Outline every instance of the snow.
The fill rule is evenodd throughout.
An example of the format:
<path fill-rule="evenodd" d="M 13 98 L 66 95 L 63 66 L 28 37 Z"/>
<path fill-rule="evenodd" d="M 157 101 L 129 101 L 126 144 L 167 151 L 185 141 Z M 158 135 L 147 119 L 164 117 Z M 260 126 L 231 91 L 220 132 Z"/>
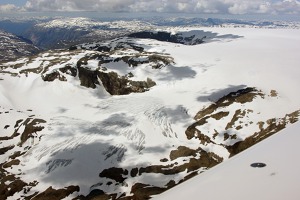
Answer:
<path fill-rule="evenodd" d="M 299 173 L 300 164 L 297 160 L 299 153 L 298 143 L 300 136 L 298 133 L 300 128 L 300 123 L 298 122 L 268 139 L 264 141 L 209 170 L 175 187 L 164 193 L 153 198 L 155 200 L 165 200 L 170 199 L 174 200 L 189 199 L 193 199 L 197 198 L 214 200 L 221 199 L 240 199 L 251 200 L 255 199 L 274 200 L 279 200 L 287 198 L 293 200 L 299 199 L 300 193 L 298 186 L 300 185 L 300 171 Z M 249 165 L 256 162 L 261 162 L 267 165 L 263 168 L 254 168 Z"/>
<path fill-rule="evenodd" d="M 107 180 L 99 178 L 99 173 L 104 169 L 115 166 L 130 169 L 137 166 L 142 167 L 161 164 L 160 159 L 169 157 L 170 152 L 180 146 L 186 146 L 195 149 L 199 147 L 199 140 L 186 140 L 185 129 L 195 122 L 193 118 L 198 111 L 230 92 L 247 87 L 256 87 L 267 94 L 274 89 L 279 93 L 278 98 L 266 97 L 247 104 L 247 108 L 253 109 L 256 113 L 248 113 L 254 125 L 246 128 L 241 136 L 242 140 L 258 129 L 257 122 L 276 117 L 282 117 L 300 108 L 300 94 L 294 90 L 299 84 L 299 75 L 300 29 L 208 28 L 181 28 L 175 32 L 201 33 L 205 32 L 218 36 L 200 45 L 190 46 L 150 40 L 130 40 L 146 47 L 147 52 L 156 52 L 168 54 L 175 59 L 175 63 L 160 69 L 152 69 L 147 63 L 134 68 L 119 69 L 126 66 L 123 61 L 103 65 L 109 70 L 118 72 L 122 75 L 132 72 L 134 76 L 133 80 L 145 80 L 149 77 L 158 84 L 146 93 L 121 96 L 111 96 L 99 85 L 95 90 L 82 87 L 76 77 L 68 77 L 68 82 L 44 82 L 39 75 L 31 73 L 14 78 L 8 74 L 1 74 L 0 96 L 1 106 L 4 110 L 13 109 L 15 114 L 4 120 L 1 114 L 0 128 L 6 125 L 14 126 L 16 120 L 27 118 L 31 114 L 25 111 L 30 108 L 35 117 L 47 120 L 41 141 L 35 141 L 31 149 L 20 159 L 23 166 L 15 166 L 7 170 L 17 174 L 20 167 L 22 180 L 31 182 L 33 176 L 39 183 L 35 189 L 43 192 L 49 185 L 60 188 L 70 185 L 79 185 L 81 194 L 88 195 L 93 185 Z M 289 181 L 294 182 L 289 191 L 294 192 L 292 188 L 299 184 L 294 178 L 288 179 L 291 170 L 285 170 L 287 166 L 279 163 L 291 157 L 285 155 L 297 156 L 291 147 L 298 138 L 289 132 L 299 129 L 299 124 L 288 129 L 288 133 L 276 136 L 239 156 L 233 158 L 192 180 L 182 185 L 183 189 L 171 192 L 172 198 L 158 197 L 164 199 L 176 199 L 188 198 L 179 195 L 198 195 L 203 188 L 203 195 L 212 195 L 224 197 L 224 193 L 243 194 L 262 199 L 258 194 L 266 195 L 262 189 L 270 184 L 276 192 L 283 191 L 289 186 L 280 187 L 282 183 Z M 90 55 L 96 52 L 83 50 L 72 53 L 46 53 L 17 69 L 9 69 L 13 72 L 40 67 L 42 62 L 50 61 L 60 56 L 64 61 L 49 67 L 49 72 L 67 64 L 75 65 L 76 61 L 86 55 Z M 165 176 L 161 174 L 145 174 L 141 176 L 128 178 L 126 186 L 115 190 L 124 191 L 128 194 L 132 185 L 141 180 L 160 186 L 165 185 L 171 179 L 181 180 L 188 172 L 183 172 L 172 176 Z M 209 144 L 200 147 L 210 152 L 216 152 L 226 160 L 230 155 L 222 146 Z M 226 126 L 225 121 L 209 119 L 209 126 L 202 128 L 212 136 L 214 129 Z M 267 167 L 262 169 L 253 169 L 248 166 L 257 161 L 267 162 Z M 88 61 L 88 67 L 95 70 L 98 66 L 98 60 Z M 296 173 L 295 177 L 299 178 L 297 161 L 294 165 L 289 165 Z M 231 111 L 244 105 L 235 104 L 230 107 Z M 241 184 L 239 178 L 244 176 L 246 181 Z M 281 139 L 288 144 L 282 148 Z M 249 194 L 253 191 L 250 187 L 261 192 Z M 114 188 L 107 187 L 106 191 L 113 191 Z M 179 158 L 177 162 L 181 164 L 185 162 Z M 216 139 L 217 143 L 221 142 L 222 137 Z M 232 118 L 232 114 L 222 120 Z M 258 177 L 264 180 L 256 182 Z M 15 63 L 8 63 L 7 68 Z M 7 159 L 2 155 L 1 160 Z M 281 196 L 274 195 L 273 199 Z M 15 112 L 20 109 L 22 113 Z"/>
<path fill-rule="evenodd" d="M 114 21 L 103 21 L 93 20 L 89 18 L 80 17 L 72 18 L 67 17 L 65 18 L 56 19 L 42 23 L 37 23 L 36 27 L 45 29 L 56 28 L 66 29 L 77 30 L 95 30 L 95 32 L 100 31 L 112 30 L 116 29 L 125 30 L 123 29 L 130 30 L 135 30 L 135 31 L 153 27 L 150 23 L 138 21 L 139 20 L 126 21 L 122 20 Z"/>

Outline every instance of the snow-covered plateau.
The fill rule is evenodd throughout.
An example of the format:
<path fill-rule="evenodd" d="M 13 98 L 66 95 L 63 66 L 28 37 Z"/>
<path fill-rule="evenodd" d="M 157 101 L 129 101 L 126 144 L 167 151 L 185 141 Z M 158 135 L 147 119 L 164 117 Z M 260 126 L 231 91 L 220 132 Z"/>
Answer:
<path fill-rule="evenodd" d="M 197 27 L 173 28 L 164 30 L 172 33 L 168 35 L 161 32 L 155 32 L 147 39 L 145 34 L 118 38 L 106 42 L 77 45 L 67 50 L 54 50 L 0 64 L 0 181 L 0 199 L 147 199 L 153 197 L 165 199 L 175 199 L 188 188 L 193 188 L 193 192 L 198 191 L 199 196 L 209 191 L 215 195 L 229 191 L 234 195 L 234 189 L 238 184 L 243 185 L 243 181 L 255 181 L 255 177 L 249 180 L 253 169 L 248 166 L 252 162 L 267 162 L 267 166 L 258 173 L 269 177 L 260 181 L 283 180 L 286 185 L 295 184 L 295 179 L 284 178 L 276 167 L 278 163 L 260 156 L 261 151 L 253 149 L 243 151 L 268 137 L 256 149 L 262 148 L 264 144 L 276 154 L 279 147 L 283 150 L 293 147 L 295 153 L 300 151 L 295 142 L 299 137 L 288 132 L 299 130 L 300 94 L 296 88 L 300 85 L 299 75 L 300 29 L 281 29 Z M 289 163 L 284 156 L 273 158 L 286 163 L 286 169 L 299 163 L 292 156 Z M 242 165 L 248 165 L 244 172 L 250 174 L 243 179 L 243 174 L 237 168 Z M 170 194 L 157 195 L 174 186 L 175 195 Z M 213 184 L 222 177 L 222 183 Z M 264 160 L 254 160 L 256 155 Z M 265 196 L 272 197 L 272 190 Z M 224 195 L 225 200 L 233 197 Z M 228 184 L 233 175 L 232 185 Z M 175 186 L 186 180 L 182 185 Z M 274 166 L 268 171 L 262 171 Z"/>

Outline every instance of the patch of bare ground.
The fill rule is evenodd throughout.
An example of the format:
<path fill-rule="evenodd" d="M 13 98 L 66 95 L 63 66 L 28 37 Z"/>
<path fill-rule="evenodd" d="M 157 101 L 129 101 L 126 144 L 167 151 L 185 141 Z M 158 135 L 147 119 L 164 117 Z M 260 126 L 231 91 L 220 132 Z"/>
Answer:
<path fill-rule="evenodd" d="M 16 158 L 21 156 L 25 154 L 25 152 L 17 151 L 15 152 L 10 156 L 9 155 L 9 159 L 16 159 Z"/>
<path fill-rule="evenodd" d="M 277 91 L 275 90 L 271 90 L 270 92 L 270 96 L 273 97 L 277 97 L 278 95 Z"/>
<path fill-rule="evenodd" d="M 216 120 L 219 120 L 223 118 L 224 117 L 228 116 L 229 114 L 229 112 L 225 112 L 223 111 L 212 115 L 210 116 Z"/>
<path fill-rule="evenodd" d="M 274 134 L 285 128 L 287 124 L 291 124 L 296 122 L 299 120 L 300 110 L 296 111 L 286 115 L 285 117 L 276 119 L 276 118 L 269 119 L 266 123 L 262 122 L 258 123 L 260 131 L 255 133 L 244 140 L 236 143 L 234 145 L 226 147 L 229 152 L 230 152 L 230 156 L 233 156 L 241 152 L 257 143 Z M 263 127 L 266 126 L 265 128 Z"/>
<path fill-rule="evenodd" d="M 15 146 L 13 145 L 11 146 L 0 149 L 0 153 L 5 153 L 8 151 L 12 151 L 12 153 L 5 162 L 0 164 L 0 199 L 6 199 L 11 196 L 17 193 L 23 193 L 22 199 L 28 200 L 31 199 L 30 196 L 26 196 L 26 193 L 28 193 L 32 187 L 36 186 L 37 182 L 27 183 L 22 180 L 14 174 L 12 174 L 5 170 L 21 164 L 20 160 L 17 158 L 25 154 L 26 152 L 17 151 L 13 152 Z M 34 136 L 32 134 L 42 130 L 44 128 L 38 125 L 47 121 L 40 119 L 27 118 L 26 120 L 17 120 L 14 126 L 15 130 L 10 137 L 1 137 L 0 140 L 10 140 L 20 135 L 20 141 L 19 145 L 22 145 L 29 138 Z M 20 129 L 25 126 L 24 130 L 21 134 Z"/>
<path fill-rule="evenodd" d="M 170 157 L 171 161 L 172 161 L 180 157 L 185 157 L 192 156 L 196 157 L 197 151 L 198 150 L 194 150 L 184 146 L 179 146 L 178 149 L 174 150 L 170 152 Z"/>
<path fill-rule="evenodd" d="M 204 134 L 198 129 L 197 130 L 197 126 L 201 126 L 207 123 L 207 121 L 206 120 L 210 117 L 206 117 L 201 119 L 197 122 L 188 127 L 185 133 L 188 139 L 190 139 L 195 138 L 200 140 L 200 143 L 204 145 L 205 144 L 214 143 L 209 136 L 208 136 Z"/>
<path fill-rule="evenodd" d="M 42 75 L 42 79 L 45 81 L 49 82 L 53 82 L 54 80 L 67 81 L 66 77 L 63 75 L 58 71 L 53 71 L 53 72 L 46 74 Z"/>
<path fill-rule="evenodd" d="M 256 88 L 248 87 L 249 88 L 242 89 L 235 92 L 232 92 L 225 96 L 221 98 L 206 108 L 203 109 L 196 114 L 195 119 L 196 120 L 202 119 L 202 118 L 211 114 L 216 110 L 219 108 L 228 106 L 235 102 L 238 103 L 244 104 L 248 102 L 252 102 L 255 97 L 258 96 L 264 97 L 264 95 L 260 90 L 259 92 Z"/>
<path fill-rule="evenodd" d="M 240 119 L 244 117 L 245 117 L 246 113 L 246 110 L 241 111 L 241 109 L 237 109 L 239 110 L 236 110 L 234 115 L 230 122 L 229 122 L 225 128 L 225 130 L 227 130 L 231 128 L 233 128 L 234 124 Z"/>
<path fill-rule="evenodd" d="M 6 153 L 8 151 L 14 148 L 16 146 L 12 145 L 11 146 L 7 146 L 7 147 L 0 148 L 0 155 L 2 155 Z"/>
<path fill-rule="evenodd" d="M 141 183 L 137 183 L 132 186 L 131 193 L 134 195 L 130 198 L 133 200 L 142 200 L 151 199 L 149 198 L 153 195 L 156 195 L 161 193 L 168 189 L 169 188 L 162 188 L 146 184 Z"/>
<path fill-rule="evenodd" d="M 68 64 L 64 66 L 65 67 L 59 68 L 59 70 L 60 72 L 70 75 L 74 77 L 77 75 L 77 69 Z"/>
<path fill-rule="evenodd" d="M 60 189 L 54 189 L 51 187 L 50 187 L 43 192 L 33 197 L 32 200 L 60 200 L 64 198 L 65 198 L 71 194 L 75 192 L 79 192 L 80 190 L 79 186 L 68 186 L 68 187 Z"/>
<path fill-rule="evenodd" d="M 117 195 L 115 194 L 111 195 L 107 194 L 103 191 L 99 189 L 94 189 L 96 190 L 93 190 L 86 196 L 81 195 L 73 199 L 74 200 L 113 200 L 117 199 L 116 197 Z M 120 199 L 119 197 L 118 199 Z"/>
<path fill-rule="evenodd" d="M 20 160 L 16 159 L 15 159 L 13 160 L 12 160 L 8 162 L 5 163 L 5 165 L 4 163 L 2 167 L 5 168 L 9 168 L 13 166 L 14 165 L 19 165 L 20 164 Z"/>
<path fill-rule="evenodd" d="M 199 148 L 194 150 L 187 147 L 181 146 L 177 149 L 170 152 L 170 159 L 173 161 L 178 158 L 182 157 L 186 158 L 186 162 L 179 166 L 177 162 L 171 164 L 163 165 L 152 165 L 138 168 L 134 168 L 130 170 L 119 168 L 114 167 L 106 169 L 101 172 L 99 176 L 108 178 L 113 180 L 117 182 L 116 184 L 126 184 L 126 179 L 130 176 L 134 177 L 141 176 L 146 173 L 155 173 L 167 175 L 171 175 L 186 171 L 190 174 L 184 178 L 181 182 L 190 178 L 198 174 L 197 172 L 200 168 L 207 169 L 212 167 L 223 161 L 224 159 L 213 153 L 204 151 L 203 149 Z M 117 199 L 136 199 L 140 200 L 145 199 L 149 199 L 151 195 L 158 194 L 176 185 L 176 183 L 172 180 L 163 187 L 159 187 L 142 183 L 137 183 L 133 186 L 131 190 L 132 196 L 122 197 Z M 99 199 L 106 199 L 112 195 L 99 193 Z M 98 196 L 94 194 L 92 199 L 97 199 Z"/>
<path fill-rule="evenodd" d="M 43 130 L 44 128 L 43 126 L 39 126 L 39 124 L 46 123 L 46 121 L 42 119 L 36 119 L 28 118 L 21 124 L 25 126 L 25 128 L 22 134 L 21 134 L 19 146 L 21 146 L 30 138 L 35 136 L 32 134 L 37 134 L 37 132 L 39 132 Z M 19 129 L 16 130 L 19 131 Z"/>
<path fill-rule="evenodd" d="M 11 165 L 14 163 L 7 164 L 9 163 L 1 163 L 0 166 L 0 199 L 7 199 L 7 198 L 12 196 L 17 193 L 21 192 L 24 188 L 26 186 L 30 186 L 19 178 L 5 170 L 5 166 L 6 165 Z M 12 161 L 15 162 L 19 162 L 17 161 Z M 10 167 L 8 166 L 6 166 L 6 167 Z"/>
<path fill-rule="evenodd" d="M 222 111 L 215 113 L 218 109 L 222 108 L 226 108 L 234 103 L 244 104 L 248 102 L 252 102 L 255 98 L 259 97 L 264 98 L 264 94 L 260 91 L 255 88 L 249 87 L 248 88 L 242 89 L 235 92 L 232 92 L 224 96 L 212 104 L 205 108 L 199 111 L 194 118 L 196 122 L 188 127 L 185 133 L 188 139 L 194 138 L 199 139 L 201 144 L 205 145 L 210 143 L 215 144 L 214 140 L 219 134 L 220 130 L 213 130 L 215 132 L 211 138 L 199 128 L 196 128 L 207 124 L 209 119 L 220 120 L 225 117 L 227 117 L 230 113 L 227 111 Z M 238 121 L 246 116 L 245 115 L 254 111 L 247 109 L 243 110 L 239 109 L 235 111 L 235 113 L 231 120 L 227 125 L 225 129 L 226 130 L 230 129 L 235 127 L 236 130 L 240 130 L 243 128 L 241 124 L 237 125 L 236 124 Z M 224 142 L 231 136 L 224 134 Z"/>
<path fill-rule="evenodd" d="M 19 179 L 14 178 L 7 186 L 4 181 L 1 180 L 0 185 L 0 199 L 6 199 L 11 196 L 12 196 L 16 193 L 21 192 L 26 185 L 27 187 L 27 184 L 21 180 Z M 5 178 L 6 177 L 2 178 L 5 179 Z"/>
<path fill-rule="evenodd" d="M 22 146 L 29 138 L 34 137 L 34 134 L 36 134 L 44 129 L 44 127 L 42 126 L 38 126 L 41 124 L 46 123 L 46 121 L 42 119 L 34 119 L 29 117 L 25 120 L 19 119 L 21 120 L 17 120 L 15 126 L 14 125 L 15 130 L 12 134 L 11 136 L 0 137 L 0 141 L 6 140 L 10 140 L 18 136 L 20 136 L 20 141 L 19 146 Z M 7 147 L 0 149 L 0 155 L 1 153 L 2 152 L 6 153 L 5 152 L 15 147 L 11 146 L 9 147 Z M 21 134 L 19 130 L 20 130 L 22 126 L 25 126 L 25 128 L 23 132 Z"/>
<path fill-rule="evenodd" d="M 25 182 L 15 175 L 10 173 L 11 172 L 6 171 L 6 168 L 10 167 L 13 165 L 19 164 L 21 162 L 18 160 L 12 160 L 12 161 L 0 164 L 0 199 L 8 199 L 6 198 L 11 197 L 15 194 L 18 193 L 21 195 L 21 199 L 28 200 L 59 200 L 64 198 L 68 196 L 74 192 L 79 192 L 79 187 L 77 186 L 71 186 L 57 190 L 50 187 L 46 190 L 45 191 L 40 193 L 36 192 L 30 195 L 28 195 L 32 188 L 36 186 L 39 182 L 35 181 L 28 183 Z"/>
<path fill-rule="evenodd" d="M 253 113 L 254 111 L 250 109 L 237 109 L 234 114 L 231 120 L 227 124 L 224 130 L 214 130 L 212 138 L 202 133 L 201 126 L 208 123 L 208 119 L 212 118 L 216 120 L 219 120 L 228 115 L 228 114 L 223 111 L 218 113 L 212 114 L 220 108 L 224 108 L 234 103 L 244 104 L 248 102 L 252 102 L 256 97 L 265 98 L 265 95 L 260 91 L 254 88 L 246 88 L 235 92 L 233 92 L 221 98 L 214 103 L 198 112 L 194 119 L 198 120 L 193 124 L 187 128 L 186 133 L 187 138 L 190 139 L 194 138 L 199 139 L 201 144 L 205 145 L 210 143 L 215 144 L 213 140 L 220 134 L 218 133 L 223 133 L 224 141 L 231 140 L 235 140 L 239 138 L 237 134 L 230 134 L 230 129 L 235 128 L 236 131 L 240 131 L 243 129 L 243 125 L 247 126 L 253 124 L 252 121 L 244 123 L 244 119 L 249 113 Z M 273 134 L 276 133 L 286 127 L 287 124 L 294 123 L 298 120 L 299 110 L 294 112 L 285 116 L 286 117 L 275 119 L 275 118 L 267 120 L 266 122 L 261 121 L 257 123 L 260 131 L 254 133 L 243 141 L 236 142 L 236 143 L 230 146 L 225 146 L 230 153 L 230 156 L 236 155 L 238 153 L 259 142 Z M 277 97 L 278 93 L 272 89 L 269 96 L 273 97 Z"/>

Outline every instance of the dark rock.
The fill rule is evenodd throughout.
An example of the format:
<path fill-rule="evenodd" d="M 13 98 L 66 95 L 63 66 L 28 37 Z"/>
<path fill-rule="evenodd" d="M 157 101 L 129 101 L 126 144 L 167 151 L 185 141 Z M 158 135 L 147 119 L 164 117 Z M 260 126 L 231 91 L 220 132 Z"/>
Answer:
<path fill-rule="evenodd" d="M 118 76 L 118 74 L 114 72 L 105 73 L 103 72 L 98 72 L 98 75 L 102 83 L 102 84 L 106 90 L 108 92 L 112 95 L 126 95 L 132 93 L 139 93 L 144 92 L 148 90 L 156 84 L 155 82 L 150 79 L 147 79 L 147 81 L 134 81 L 128 80 L 128 78 L 124 76 Z"/>
<path fill-rule="evenodd" d="M 174 150 L 170 152 L 170 157 L 171 161 L 176 159 L 180 157 L 186 157 L 191 156 L 195 157 L 197 152 L 197 150 L 193 150 L 187 147 L 183 146 L 179 146 L 177 150 Z"/>
<path fill-rule="evenodd" d="M 54 71 L 54 72 L 47 74 L 42 75 L 42 79 L 45 81 L 50 82 L 54 82 L 52 81 L 59 79 L 57 80 L 63 81 L 67 81 L 66 77 L 65 77 L 57 71 Z"/>
<path fill-rule="evenodd" d="M 23 190 L 24 187 L 28 185 L 27 184 L 21 180 L 13 178 L 15 179 L 14 181 L 7 185 L 2 181 L 1 180 L 0 187 L 0 199 L 6 199 Z"/>
<path fill-rule="evenodd" d="M 77 73 L 77 69 L 69 65 L 67 65 L 64 67 L 59 69 L 59 71 L 61 71 L 63 73 L 70 75 L 74 77 L 76 77 Z"/>
<path fill-rule="evenodd" d="M 123 177 L 124 174 L 124 176 L 128 174 L 128 170 L 125 169 L 112 167 L 113 168 L 105 169 L 99 174 L 100 177 L 104 177 L 109 178 L 116 181 L 116 182 L 123 183 L 126 178 Z"/>
<path fill-rule="evenodd" d="M 97 87 L 95 86 L 100 84 L 98 80 L 98 73 L 97 71 L 93 71 L 83 67 L 78 66 L 78 74 L 81 84 L 81 86 L 88 87 L 86 88 L 91 88 L 95 89 Z"/>
<path fill-rule="evenodd" d="M 22 146 L 29 138 L 33 136 L 33 133 L 36 133 L 41 131 L 45 128 L 42 126 L 36 126 L 39 125 L 41 123 L 46 123 L 46 121 L 41 119 L 35 119 L 27 118 L 23 123 L 23 124 L 25 127 L 25 128 L 20 138 L 20 142 L 19 146 Z"/>
<path fill-rule="evenodd" d="M 0 155 L 2 155 L 6 153 L 8 151 L 14 148 L 16 146 L 10 146 L 6 147 L 0 148 Z"/>
<path fill-rule="evenodd" d="M 14 165 L 19 165 L 20 164 L 20 160 L 16 159 L 14 160 L 12 160 L 8 162 L 6 162 L 3 164 L 3 168 L 8 168 L 13 166 Z"/>
<path fill-rule="evenodd" d="M 124 95 L 132 93 L 131 92 L 130 86 L 129 88 L 127 84 L 129 80 L 124 77 L 119 77 L 117 73 L 113 72 L 106 73 L 102 72 L 98 72 L 98 75 L 101 80 L 102 84 L 106 90 L 108 92 L 112 95 Z"/>
<path fill-rule="evenodd" d="M 78 68 L 82 66 L 83 65 L 87 65 L 88 63 L 88 59 L 90 58 L 86 57 L 84 57 L 80 59 L 77 61 L 77 66 Z"/>
<path fill-rule="evenodd" d="M 138 173 L 138 168 L 133 168 L 130 173 L 131 177 L 135 177 Z"/>
<path fill-rule="evenodd" d="M 26 152 L 25 152 L 18 151 L 14 152 L 14 154 L 8 157 L 11 159 L 16 159 L 16 158 L 21 156 L 25 154 Z"/>

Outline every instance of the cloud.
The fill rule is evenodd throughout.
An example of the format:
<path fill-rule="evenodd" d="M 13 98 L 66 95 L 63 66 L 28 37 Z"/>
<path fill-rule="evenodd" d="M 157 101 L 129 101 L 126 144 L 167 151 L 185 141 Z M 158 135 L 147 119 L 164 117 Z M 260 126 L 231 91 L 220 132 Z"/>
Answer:
<path fill-rule="evenodd" d="M 18 10 L 19 8 L 16 6 L 12 4 L 8 4 L 2 5 L 0 3 L 0 12 L 3 13 L 13 12 Z"/>
<path fill-rule="evenodd" d="M 112 12 L 168 12 L 191 13 L 204 13 L 227 14 L 256 14 L 260 13 L 271 14 L 300 14 L 300 0 L 83 0 L 27 0 L 27 2 L 23 8 L 23 10 L 30 11 L 97 11 L 101 12 L 105 11 Z M 0 10 L 8 10 L 6 11 L 17 9 L 14 5 L 1 5 Z"/>
<path fill-rule="evenodd" d="M 233 14 L 248 14 L 267 13 L 271 13 L 269 12 L 273 9 L 270 7 L 272 7 L 270 2 L 266 2 L 258 0 L 254 0 L 250 1 L 246 1 L 244 2 L 238 1 L 232 1 L 230 2 L 230 6 L 228 9 L 228 13 Z"/>
<path fill-rule="evenodd" d="M 283 14 L 300 14 L 300 1 L 294 0 L 283 0 L 285 1 L 278 2 L 274 4 L 274 10 L 276 13 Z"/>
<path fill-rule="evenodd" d="M 26 4 L 25 5 L 25 9 L 29 11 L 131 11 L 127 9 L 130 7 L 128 6 L 134 4 L 135 0 L 84 0 L 86 1 L 80 0 L 28 0 Z"/>

